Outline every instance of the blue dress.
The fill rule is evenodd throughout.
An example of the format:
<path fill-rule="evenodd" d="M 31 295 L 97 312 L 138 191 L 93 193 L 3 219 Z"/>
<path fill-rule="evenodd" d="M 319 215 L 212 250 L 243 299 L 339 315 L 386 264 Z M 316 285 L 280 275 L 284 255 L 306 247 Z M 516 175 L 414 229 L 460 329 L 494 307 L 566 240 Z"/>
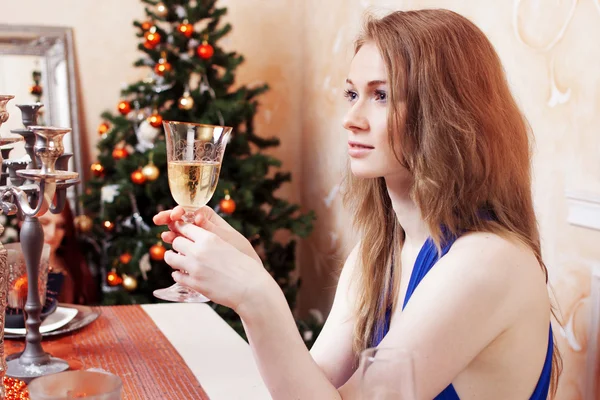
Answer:
<path fill-rule="evenodd" d="M 447 238 L 442 246 L 442 251 L 440 256 L 438 256 L 437 249 L 432 239 L 428 238 L 421 249 L 418 255 L 411 275 L 402 309 L 404 309 L 418 285 L 440 258 L 446 255 L 456 238 Z M 538 382 L 530 399 L 533 400 L 545 400 L 548 394 L 551 380 L 553 345 L 553 339 L 552 330 L 550 327 L 547 353 L 543 368 Z M 385 320 L 376 325 L 373 341 L 370 347 L 376 347 L 381 341 L 388 331 L 391 317 L 391 309 L 387 309 L 385 316 Z M 452 384 L 435 397 L 435 400 L 460 400 L 460 399 Z"/>

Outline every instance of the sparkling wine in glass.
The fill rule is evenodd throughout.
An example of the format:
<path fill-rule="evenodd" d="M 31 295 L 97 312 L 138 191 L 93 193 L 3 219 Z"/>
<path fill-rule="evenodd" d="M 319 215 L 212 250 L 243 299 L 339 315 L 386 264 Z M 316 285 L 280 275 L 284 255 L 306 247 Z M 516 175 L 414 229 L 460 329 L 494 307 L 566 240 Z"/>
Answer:
<path fill-rule="evenodd" d="M 209 202 L 217 186 L 222 160 L 227 142 L 232 129 L 232 127 L 207 125 L 173 121 L 163 121 L 166 137 L 169 187 L 174 200 L 185 209 L 184 222 L 193 223 L 195 212 Z M 208 298 L 194 290 L 176 283 L 168 288 L 158 289 L 153 292 L 154 296 L 167 301 L 199 303 L 210 301 Z"/>

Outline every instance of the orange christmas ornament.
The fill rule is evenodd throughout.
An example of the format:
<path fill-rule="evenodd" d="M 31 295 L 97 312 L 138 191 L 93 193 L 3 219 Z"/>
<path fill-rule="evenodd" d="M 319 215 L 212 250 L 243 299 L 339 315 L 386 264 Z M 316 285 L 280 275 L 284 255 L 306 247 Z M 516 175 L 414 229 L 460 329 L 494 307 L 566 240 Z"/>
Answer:
<path fill-rule="evenodd" d="M 177 28 L 178 32 L 179 32 L 188 38 L 192 36 L 193 32 L 193 25 L 189 24 L 187 20 L 184 20 Z"/>
<path fill-rule="evenodd" d="M 115 270 L 111 270 L 107 275 L 107 281 L 110 286 L 117 286 L 121 284 L 122 283 L 122 279 L 117 273 Z"/>
<path fill-rule="evenodd" d="M 152 127 L 157 128 L 159 128 L 162 124 L 163 119 L 162 116 L 155 111 L 149 118 L 148 116 L 148 121 Z"/>
<path fill-rule="evenodd" d="M 150 21 L 144 21 L 141 25 L 142 30 L 147 31 L 151 29 L 153 25 L 154 24 Z"/>
<path fill-rule="evenodd" d="M 131 254 L 127 253 L 123 253 L 119 258 L 120 263 L 125 264 L 127 264 L 131 262 L 132 258 Z"/>
<path fill-rule="evenodd" d="M 225 194 L 226 192 L 225 198 L 221 200 L 219 204 L 221 212 L 225 214 L 230 215 L 234 212 L 236 208 L 236 204 L 234 200 L 232 200 L 229 194 L 226 190 Z"/>
<path fill-rule="evenodd" d="M 145 40 L 144 46 L 148 49 L 153 49 L 160 43 L 161 39 L 161 35 L 157 32 L 156 31 L 156 27 L 154 26 L 144 34 Z"/>
<path fill-rule="evenodd" d="M 127 151 L 124 147 L 116 147 L 113 151 L 112 153 L 113 159 L 118 160 L 120 160 L 126 158 L 129 154 Z"/>
<path fill-rule="evenodd" d="M 155 73 L 160 76 L 164 76 L 165 73 L 170 72 L 172 68 L 171 64 L 167 61 L 167 56 L 165 52 L 161 52 L 161 57 L 159 60 L 157 64 L 155 64 L 154 69 Z"/>
<path fill-rule="evenodd" d="M 98 126 L 98 132 L 101 136 L 102 135 L 106 133 L 107 133 L 110 128 L 110 126 L 108 123 L 104 122 Z"/>
<path fill-rule="evenodd" d="M 123 115 L 127 115 L 131 110 L 131 106 L 129 102 L 127 101 L 120 101 L 118 105 L 118 109 L 119 113 Z"/>
<path fill-rule="evenodd" d="M 146 178 L 143 173 L 141 169 L 135 170 L 137 171 L 132 172 L 131 177 L 132 182 L 138 185 L 141 185 L 145 183 L 146 182 Z"/>
<path fill-rule="evenodd" d="M 91 164 L 90 168 L 93 175 L 97 177 L 99 177 L 103 176 L 105 170 L 103 166 L 99 163 L 96 162 L 96 163 Z"/>
<path fill-rule="evenodd" d="M 165 258 L 164 257 L 166 250 L 166 249 L 160 242 L 150 247 L 149 251 L 150 257 L 150 258 L 155 261 L 161 261 Z"/>
<path fill-rule="evenodd" d="M 213 56 L 214 52 L 214 48 L 205 40 L 202 44 L 197 47 L 197 52 L 198 56 L 204 59 L 208 59 Z"/>

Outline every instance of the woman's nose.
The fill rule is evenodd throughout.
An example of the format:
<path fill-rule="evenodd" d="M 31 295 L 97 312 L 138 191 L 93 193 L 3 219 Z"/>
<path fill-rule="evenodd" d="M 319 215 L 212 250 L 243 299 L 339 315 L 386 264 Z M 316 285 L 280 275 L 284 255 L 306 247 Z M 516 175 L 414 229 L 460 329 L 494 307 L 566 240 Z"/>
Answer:
<path fill-rule="evenodd" d="M 368 130 L 369 126 L 368 118 L 366 116 L 364 111 L 364 107 L 360 102 L 356 102 L 350 109 L 345 116 L 343 120 L 343 127 L 347 130 L 355 132 L 356 131 L 363 131 Z"/>

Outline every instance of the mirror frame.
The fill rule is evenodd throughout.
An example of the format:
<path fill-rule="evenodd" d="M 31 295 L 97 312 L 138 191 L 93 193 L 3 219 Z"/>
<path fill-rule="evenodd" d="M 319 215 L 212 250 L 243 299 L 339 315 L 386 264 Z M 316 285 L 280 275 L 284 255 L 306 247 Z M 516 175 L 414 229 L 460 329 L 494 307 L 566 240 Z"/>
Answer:
<path fill-rule="evenodd" d="M 79 173 L 80 182 L 73 187 L 75 197 L 71 204 L 74 215 L 79 215 L 81 211 L 79 203 L 79 197 L 83 192 L 84 173 L 82 155 L 82 124 L 80 120 L 80 112 L 78 104 L 78 90 L 76 70 L 73 32 L 72 28 L 55 26 L 16 25 L 0 24 L 0 55 L 31 55 L 40 56 L 46 67 L 47 76 L 41 78 L 47 83 L 53 78 L 58 62 L 63 60 L 66 62 L 68 103 L 69 111 L 72 143 L 73 161 L 75 172 Z M 57 106 L 52 106 L 53 93 L 51 85 L 44 85 L 48 91 L 44 96 L 50 104 L 46 105 L 50 112 L 50 124 L 53 120 L 52 115 Z M 62 46 L 55 45 L 62 41 Z"/>

